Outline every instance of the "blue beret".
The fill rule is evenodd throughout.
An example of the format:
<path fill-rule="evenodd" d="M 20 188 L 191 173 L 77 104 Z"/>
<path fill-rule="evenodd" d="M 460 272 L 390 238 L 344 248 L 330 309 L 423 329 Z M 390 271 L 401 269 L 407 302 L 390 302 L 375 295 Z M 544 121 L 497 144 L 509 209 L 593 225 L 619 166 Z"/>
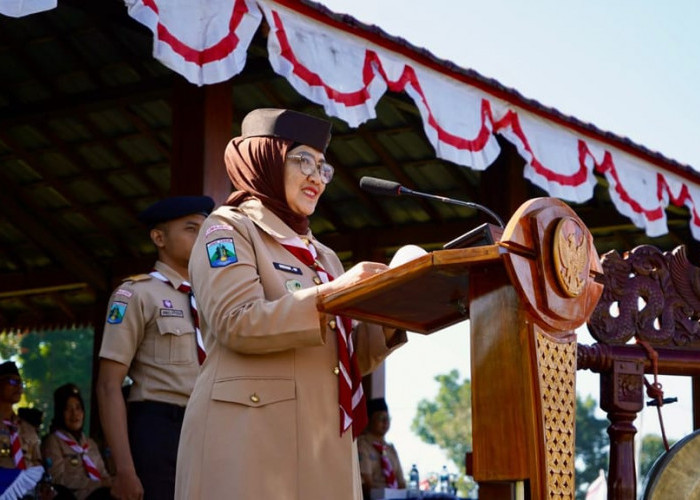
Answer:
<path fill-rule="evenodd" d="M 309 115 L 286 109 L 262 108 L 251 111 L 245 116 L 241 125 L 241 136 L 245 138 L 266 136 L 271 137 L 278 137 L 309 146 L 324 153 L 331 139 L 331 122 Z"/>
<path fill-rule="evenodd" d="M 147 208 L 138 215 L 138 219 L 150 228 L 154 227 L 158 223 L 164 222 L 186 216 L 192 214 L 198 214 L 209 215 L 214 207 L 215 201 L 208 196 L 177 196 L 163 199 L 153 204 Z"/>

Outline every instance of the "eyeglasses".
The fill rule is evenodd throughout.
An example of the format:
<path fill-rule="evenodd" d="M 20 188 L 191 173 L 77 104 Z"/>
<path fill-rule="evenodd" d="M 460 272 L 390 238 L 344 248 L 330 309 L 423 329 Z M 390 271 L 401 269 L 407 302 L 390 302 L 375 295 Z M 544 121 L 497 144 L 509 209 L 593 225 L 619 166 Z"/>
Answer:
<path fill-rule="evenodd" d="M 300 153 L 287 155 L 287 159 L 289 159 L 297 161 L 300 169 L 304 175 L 309 176 L 317 172 L 324 184 L 328 184 L 332 180 L 334 173 L 334 167 L 324 161 L 322 161 L 315 163 L 313 157 L 306 153 L 302 152 Z"/>
<path fill-rule="evenodd" d="M 8 378 L 4 380 L 4 382 L 10 385 L 15 387 L 22 386 L 23 384 L 22 379 L 20 378 Z"/>

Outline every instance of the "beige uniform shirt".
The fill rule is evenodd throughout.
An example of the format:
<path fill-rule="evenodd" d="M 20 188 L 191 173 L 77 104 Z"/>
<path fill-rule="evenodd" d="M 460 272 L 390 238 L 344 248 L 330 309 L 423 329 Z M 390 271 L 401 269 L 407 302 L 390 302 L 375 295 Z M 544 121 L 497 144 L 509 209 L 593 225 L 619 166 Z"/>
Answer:
<path fill-rule="evenodd" d="M 99 356 L 129 366 L 129 376 L 133 381 L 128 401 L 156 401 L 185 406 L 192 390 L 199 370 L 195 333 L 188 296 L 169 285 L 147 274 L 127 278 L 113 293 L 109 304 L 102 343 Z M 177 288 L 184 279 L 168 266 L 158 260 L 154 268 L 162 274 Z"/>
<path fill-rule="evenodd" d="M 317 311 L 317 274 L 281 245 L 278 240 L 295 237 L 296 233 L 255 199 L 236 207 L 220 207 L 204 222 L 190 256 L 190 275 L 197 299 L 207 355 L 185 413 L 177 461 L 176 500 L 235 498 L 239 500 L 279 499 L 292 500 L 358 500 L 362 497 L 357 449 L 350 430 L 341 436 L 338 396 L 338 349 L 334 317 Z M 368 373 L 406 339 L 405 332 L 385 331 L 377 325 L 359 323 L 354 333 L 354 345 L 361 372 Z M 334 277 L 345 271 L 336 254 L 309 235 L 318 252 L 318 262 Z"/>
<path fill-rule="evenodd" d="M 382 471 L 381 457 L 380 453 L 373 445 L 377 437 L 370 434 L 363 434 L 358 437 L 358 451 L 360 463 L 360 470 L 362 475 L 371 477 L 370 488 L 387 488 L 386 479 Z M 406 486 L 404 475 L 395 447 L 390 443 L 383 443 L 387 446 L 384 451 L 391 465 L 398 483 L 398 488 L 404 489 Z"/>
<path fill-rule="evenodd" d="M 100 486 L 108 484 L 108 482 L 95 481 L 90 479 L 86 472 L 81 455 L 74 451 L 54 433 L 47 435 L 42 445 L 43 457 L 51 460 L 51 466 L 49 471 L 53 479 L 54 484 L 62 485 L 71 490 L 76 496 L 78 500 L 82 500 Z M 80 441 L 81 446 L 86 442 L 88 443 L 87 454 L 99 471 L 103 481 L 107 481 L 110 477 L 95 441 L 83 435 Z M 64 431 L 70 437 L 68 433 Z"/>
<path fill-rule="evenodd" d="M 24 459 L 27 467 L 41 465 L 42 461 L 40 446 L 40 439 L 34 426 L 22 420 L 16 415 L 13 414 L 11 421 L 18 427 Z M 10 429 L 0 420 L 0 467 L 7 468 L 16 468 L 12 455 L 11 450 Z"/>

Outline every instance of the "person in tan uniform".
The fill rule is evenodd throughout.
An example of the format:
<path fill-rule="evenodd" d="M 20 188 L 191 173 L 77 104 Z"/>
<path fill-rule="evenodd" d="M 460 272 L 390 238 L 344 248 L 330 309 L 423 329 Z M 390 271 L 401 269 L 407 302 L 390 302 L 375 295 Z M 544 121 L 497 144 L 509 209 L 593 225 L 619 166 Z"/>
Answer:
<path fill-rule="evenodd" d="M 388 268 L 384 263 L 361 262 L 346 272 L 336 254 L 313 237 L 308 221 L 334 172 L 323 157 L 330 138 L 330 122 L 290 110 L 262 109 L 250 112 L 242 122 L 242 135 L 229 142 L 225 152 L 226 169 L 236 190 L 205 222 L 194 246 L 189 267 L 198 304 L 207 357 L 185 413 L 179 449 L 176 480 L 176 500 L 209 499 L 361 500 L 361 487 L 356 442 L 367 418 L 360 377 L 377 366 L 395 349 L 406 342 L 406 332 L 321 313 L 317 309 L 319 294 L 336 291 Z"/>
<path fill-rule="evenodd" d="M 386 441 L 385 437 L 390 427 L 390 418 L 385 398 L 376 398 L 369 401 L 367 406 L 368 410 L 369 422 L 365 431 L 358 439 L 358 449 L 362 481 L 365 498 L 370 498 L 372 489 L 406 489 L 406 484 L 404 474 L 397 452 L 393 444 Z"/>
<path fill-rule="evenodd" d="M 23 382 L 16 364 L 10 360 L 0 365 L 0 467 L 7 468 L 18 468 L 27 469 L 34 466 L 42 466 L 42 457 L 40 447 L 40 439 L 35 427 L 30 423 L 20 419 L 13 409 L 13 405 L 19 402 L 23 393 Z M 13 442 L 16 438 L 20 448 L 20 453 L 13 453 Z"/>
<path fill-rule="evenodd" d="M 188 291 L 188 262 L 192 246 L 206 215 L 213 209 L 214 201 L 207 196 L 181 196 L 160 200 L 140 214 L 140 220 L 149 227 L 151 239 L 158 250 L 158 259 L 152 272 L 127 278 L 113 293 L 110 299 L 100 352 L 99 373 L 96 388 L 101 424 L 114 461 L 115 475 L 112 485 L 112 495 L 124 499 L 173 499 L 173 493 L 178 442 L 183 415 L 203 358 L 198 332 L 195 304 Z M 132 381 L 126 405 L 121 389 L 127 374 Z"/>
<path fill-rule="evenodd" d="M 50 432 L 42 442 L 42 453 L 53 481 L 53 486 L 59 493 L 58 498 L 73 498 L 79 500 L 107 500 L 111 499 L 110 492 L 111 478 L 96 442 L 83 433 L 85 412 L 83 399 L 77 386 L 69 383 L 54 390 L 54 413 Z"/>

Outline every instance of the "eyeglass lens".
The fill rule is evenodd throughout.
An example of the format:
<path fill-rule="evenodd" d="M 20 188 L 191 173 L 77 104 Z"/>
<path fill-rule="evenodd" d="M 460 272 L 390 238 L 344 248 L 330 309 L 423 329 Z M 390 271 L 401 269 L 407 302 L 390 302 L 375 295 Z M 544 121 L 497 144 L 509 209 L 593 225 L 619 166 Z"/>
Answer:
<path fill-rule="evenodd" d="M 290 158 L 294 158 L 298 160 L 300 168 L 303 174 L 308 176 L 316 172 L 318 172 L 321 179 L 324 184 L 328 184 L 332 180 L 334 173 L 334 168 L 329 164 L 324 161 L 315 164 L 314 159 L 309 155 L 302 153 L 295 155 L 290 155 Z"/>

